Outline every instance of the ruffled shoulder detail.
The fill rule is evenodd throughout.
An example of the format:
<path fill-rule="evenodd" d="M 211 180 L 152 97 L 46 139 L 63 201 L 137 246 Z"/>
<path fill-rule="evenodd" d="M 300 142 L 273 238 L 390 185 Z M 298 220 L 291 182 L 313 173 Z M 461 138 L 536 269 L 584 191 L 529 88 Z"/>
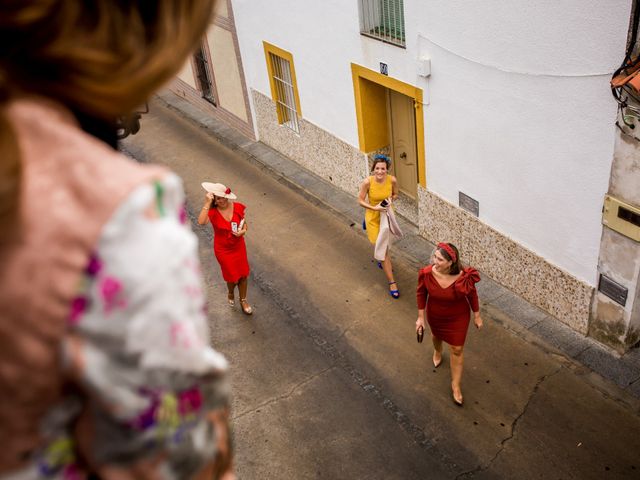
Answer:
<path fill-rule="evenodd" d="M 468 295 L 475 286 L 475 284 L 481 280 L 479 273 L 476 269 L 469 267 L 464 268 L 459 278 L 455 281 L 454 288 L 456 291 L 464 295 Z"/>
<path fill-rule="evenodd" d="M 433 267 L 434 266 L 430 264 L 421 269 L 420 272 L 422 274 L 426 274 L 431 273 Z"/>
<path fill-rule="evenodd" d="M 237 213 L 241 216 L 244 216 L 244 214 L 246 207 L 245 205 L 239 202 L 234 202 L 234 208 Z"/>
<path fill-rule="evenodd" d="M 418 278 L 419 282 L 419 283 L 423 281 L 428 273 L 429 274 L 430 274 L 433 266 L 432 265 L 428 265 L 419 270 Z"/>

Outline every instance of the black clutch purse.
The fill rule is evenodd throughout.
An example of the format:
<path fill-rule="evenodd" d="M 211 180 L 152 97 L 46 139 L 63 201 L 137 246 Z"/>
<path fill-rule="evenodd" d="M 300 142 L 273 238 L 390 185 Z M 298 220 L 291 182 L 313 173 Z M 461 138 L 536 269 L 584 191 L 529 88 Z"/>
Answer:
<path fill-rule="evenodd" d="M 418 343 L 422 343 L 424 335 L 424 327 L 420 326 L 419 326 L 416 332 L 417 337 L 417 341 Z"/>

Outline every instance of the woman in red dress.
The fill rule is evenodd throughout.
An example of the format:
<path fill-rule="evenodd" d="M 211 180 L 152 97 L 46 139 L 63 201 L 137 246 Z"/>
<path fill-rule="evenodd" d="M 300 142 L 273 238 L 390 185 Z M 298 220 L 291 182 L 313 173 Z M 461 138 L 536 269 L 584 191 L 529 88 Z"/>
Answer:
<path fill-rule="evenodd" d="M 418 318 L 416 322 L 416 328 L 419 335 L 425 330 L 425 307 L 434 347 L 433 363 L 436 368 L 442 363 L 442 342 L 449 344 L 453 402 L 462 407 L 461 379 L 463 368 L 463 349 L 470 319 L 470 307 L 474 314 L 474 324 L 479 330 L 483 323 L 479 311 L 479 304 L 475 285 L 481 278 L 474 268 L 463 268 L 460 262 L 458 249 L 451 243 L 439 243 L 432 256 L 432 263 L 419 271 L 417 292 Z"/>
<path fill-rule="evenodd" d="M 198 223 L 202 225 L 211 222 L 214 232 L 214 241 L 213 246 L 215 255 L 220 265 L 221 271 L 228 288 L 228 303 L 232 308 L 235 304 L 234 289 L 238 285 L 240 306 L 244 314 L 251 315 L 253 311 L 246 298 L 248 286 L 247 280 L 250 270 L 248 262 L 244 237 L 247 231 L 247 225 L 245 217 L 245 205 L 238 202 L 233 202 L 237 197 L 224 184 L 204 182 L 202 186 L 207 191 L 205 203 L 198 217 Z"/>

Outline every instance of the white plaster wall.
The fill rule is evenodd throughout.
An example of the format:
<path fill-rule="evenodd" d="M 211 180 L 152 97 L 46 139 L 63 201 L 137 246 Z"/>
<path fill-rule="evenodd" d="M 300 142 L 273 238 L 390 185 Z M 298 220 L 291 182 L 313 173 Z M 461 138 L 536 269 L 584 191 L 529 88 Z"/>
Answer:
<path fill-rule="evenodd" d="M 608 186 L 614 137 L 615 104 L 610 99 L 607 77 L 558 78 L 508 74 L 494 69 L 475 65 L 442 51 L 433 50 L 433 77 L 431 81 L 431 103 L 425 113 L 428 188 L 453 203 L 458 203 L 458 191 L 462 191 L 479 201 L 481 220 L 592 285 L 595 279 L 601 229 L 602 201 Z"/>
<path fill-rule="evenodd" d="M 609 92 L 608 81 L 623 57 L 631 6 L 628 0 L 510 1 L 456 2 L 436 1 L 422 3 L 420 17 L 425 19 L 419 34 L 419 54 L 432 58 L 432 75 L 429 81 L 430 104 L 425 110 L 427 169 L 427 187 L 453 203 L 457 203 L 459 189 L 479 201 L 481 220 L 591 285 L 595 285 L 600 238 L 602 201 L 608 186 L 613 148 L 616 105 Z"/>
<path fill-rule="evenodd" d="M 477 62 L 494 65 L 507 70 L 541 74 L 572 75 L 607 74 L 620 63 L 620 46 L 624 50 L 630 17 L 631 0 L 484 0 L 480 1 L 444 0 L 415 1 L 417 14 L 422 19 L 420 32 L 442 46 Z"/>
<path fill-rule="evenodd" d="M 601 206 L 609 179 L 614 137 L 615 104 L 607 88 L 610 74 L 623 58 L 632 0 L 485 0 L 481 2 L 445 0 L 405 0 L 406 50 L 359 35 L 358 2 L 342 0 L 281 0 L 270 2 L 232 0 L 248 86 L 270 96 L 262 43 L 263 39 L 293 53 L 304 119 L 355 146 L 358 142 L 350 63 L 356 63 L 377 71 L 381 62 L 388 63 L 390 76 L 425 89 L 426 188 L 457 205 L 459 189 L 481 202 L 479 219 L 591 285 L 595 285 L 601 229 Z M 432 59 L 432 76 L 427 80 L 416 75 L 416 59 L 425 54 Z"/>
<path fill-rule="evenodd" d="M 418 79 L 413 59 L 417 50 L 416 21 L 405 13 L 407 32 L 414 32 L 407 49 L 396 47 L 359 35 L 358 1 L 346 0 L 277 0 L 270 2 L 259 2 L 255 0 L 233 0 L 234 15 L 243 63 L 248 86 L 266 95 L 271 96 L 262 42 L 266 41 L 287 51 L 293 55 L 303 117 L 310 122 L 328 131 L 354 146 L 358 146 L 358 138 L 351 68 L 351 62 L 379 71 L 379 62 L 388 63 L 390 75 L 414 85 Z"/>

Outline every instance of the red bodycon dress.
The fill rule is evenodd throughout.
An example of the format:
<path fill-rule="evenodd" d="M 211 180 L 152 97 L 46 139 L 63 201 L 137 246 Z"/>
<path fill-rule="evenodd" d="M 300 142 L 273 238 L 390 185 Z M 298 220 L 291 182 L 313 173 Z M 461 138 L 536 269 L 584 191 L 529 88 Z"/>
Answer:
<path fill-rule="evenodd" d="M 248 276 L 250 271 L 248 262 L 244 237 L 237 237 L 232 234 L 232 227 L 231 223 L 235 222 L 238 226 L 244 217 L 245 207 L 243 204 L 234 201 L 231 221 L 227 221 L 216 208 L 211 208 L 208 213 L 214 232 L 214 239 L 213 246 L 215 255 L 220 265 L 223 277 L 226 282 L 230 282 L 237 283 L 240 278 Z"/>
<path fill-rule="evenodd" d="M 478 272 L 472 268 L 465 268 L 453 284 L 443 289 L 438 283 L 431 272 L 432 264 L 420 270 L 418 279 L 417 298 L 418 309 L 426 309 L 427 320 L 433 335 L 437 338 L 453 346 L 460 346 L 464 345 L 470 319 L 469 306 L 474 313 L 479 311 L 479 304 L 475 285 L 480 279 Z"/>

